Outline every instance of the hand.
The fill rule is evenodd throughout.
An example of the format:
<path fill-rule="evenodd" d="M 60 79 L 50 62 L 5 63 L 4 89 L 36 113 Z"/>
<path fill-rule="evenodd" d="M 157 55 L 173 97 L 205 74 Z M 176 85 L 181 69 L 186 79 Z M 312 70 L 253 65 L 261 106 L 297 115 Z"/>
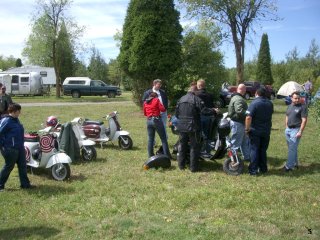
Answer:
<path fill-rule="evenodd" d="M 300 132 L 299 130 L 296 135 L 296 138 L 301 138 L 302 134 L 301 130 Z"/>

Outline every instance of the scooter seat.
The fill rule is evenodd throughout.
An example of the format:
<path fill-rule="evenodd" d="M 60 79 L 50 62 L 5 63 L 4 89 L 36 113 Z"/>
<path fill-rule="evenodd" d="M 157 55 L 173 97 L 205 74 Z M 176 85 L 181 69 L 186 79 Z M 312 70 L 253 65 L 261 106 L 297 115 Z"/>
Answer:
<path fill-rule="evenodd" d="M 105 123 L 103 121 L 99 121 L 89 120 L 85 120 L 83 123 L 83 125 L 94 125 L 92 124 L 97 125 L 102 125 Z"/>
<path fill-rule="evenodd" d="M 40 138 L 38 134 L 30 133 L 28 134 L 24 134 L 24 141 L 27 142 L 38 142 Z"/>

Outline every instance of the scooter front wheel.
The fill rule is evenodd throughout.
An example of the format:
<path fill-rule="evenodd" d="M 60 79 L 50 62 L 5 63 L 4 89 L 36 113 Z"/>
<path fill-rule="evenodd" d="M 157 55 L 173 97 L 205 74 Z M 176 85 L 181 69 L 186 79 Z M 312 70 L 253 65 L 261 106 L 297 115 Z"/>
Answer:
<path fill-rule="evenodd" d="M 125 150 L 131 149 L 133 145 L 133 142 L 130 136 L 126 135 L 123 135 L 119 136 L 119 141 L 118 139 L 119 147 L 120 147 Z"/>
<path fill-rule="evenodd" d="M 51 174 L 54 179 L 58 181 L 63 181 L 69 179 L 71 174 L 70 165 L 65 163 L 56 163 L 58 164 L 54 164 L 51 168 Z"/>
<path fill-rule="evenodd" d="M 96 148 L 95 150 L 94 146 L 84 146 L 81 150 L 82 157 L 84 161 L 92 161 L 96 159 L 97 155 Z"/>
<path fill-rule="evenodd" d="M 223 170 L 229 175 L 234 175 L 234 176 L 242 174 L 244 167 L 244 163 L 239 157 L 239 162 L 237 163 L 231 160 L 230 156 L 229 159 L 228 157 L 224 162 L 223 166 Z"/>

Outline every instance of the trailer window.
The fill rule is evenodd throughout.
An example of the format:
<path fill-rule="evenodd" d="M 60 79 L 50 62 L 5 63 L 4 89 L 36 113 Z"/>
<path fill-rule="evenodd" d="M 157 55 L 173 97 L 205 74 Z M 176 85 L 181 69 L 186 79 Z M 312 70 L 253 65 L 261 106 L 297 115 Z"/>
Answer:
<path fill-rule="evenodd" d="M 13 75 L 12 78 L 12 84 L 18 84 L 19 82 L 19 76 L 17 75 Z"/>
<path fill-rule="evenodd" d="M 40 71 L 40 75 L 43 77 L 47 77 L 47 72 L 45 71 Z"/>
<path fill-rule="evenodd" d="M 21 77 L 20 81 L 21 79 L 21 85 L 29 85 L 29 77 Z"/>

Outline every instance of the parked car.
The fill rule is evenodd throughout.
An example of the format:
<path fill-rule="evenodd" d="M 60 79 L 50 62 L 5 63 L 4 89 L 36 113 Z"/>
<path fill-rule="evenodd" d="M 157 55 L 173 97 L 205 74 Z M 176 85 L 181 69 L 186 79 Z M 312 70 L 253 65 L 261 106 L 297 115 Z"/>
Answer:
<path fill-rule="evenodd" d="M 121 95 L 121 91 L 119 87 L 115 86 L 109 85 L 100 80 L 91 80 L 90 78 L 86 77 L 68 77 L 64 80 L 63 85 L 63 93 L 66 95 L 70 95 L 74 98 L 78 98 L 82 96 L 106 95 L 110 98 L 114 98 L 115 96 L 119 96 Z"/>
<path fill-rule="evenodd" d="M 255 81 L 246 81 L 242 83 L 244 83 L 246 87 L 245 99 L 250 99 L 250 97 L 254 97 L 255 95 L 256 90 L 261 87 L 265 87 L 267 91 L 267 97 L 272 100 L 275 99 L 276 95 L 275 91 L 274 90 L 271 85 L 264 85 L 259 82 Z M 236 92 L 237 88 L 237 86 L 229 86 L 228 88 L 229 92 L 233 93 Z"/>

